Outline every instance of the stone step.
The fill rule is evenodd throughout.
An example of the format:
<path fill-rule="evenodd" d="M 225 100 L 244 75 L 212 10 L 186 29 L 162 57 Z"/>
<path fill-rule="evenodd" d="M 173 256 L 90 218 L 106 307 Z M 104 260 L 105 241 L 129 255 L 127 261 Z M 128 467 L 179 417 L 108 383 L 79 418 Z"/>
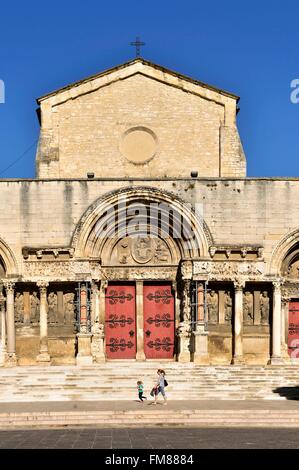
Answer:
<path fill-rule="evenodd" d="M 151 409 L 150 411 L 139 410 L 135 411 L 101 411 L 89 412 L 85 411 L 77 412 L 48 412 L 20 413 L 0 413 L 0 429 L 6 429 L 14 427 L 20 428 L 37 427 L 54 427 L 56 428 L 70 426 L 129 427 L 158 427 L 176 426 L 203 427 L 207 426 L 222 427 L 288 427 L 299 428 L 299 411 L 289 410 L 282 411 L 266 410 L 255 410 L 254 413 L 248 413 L 248 410 L 192 410 L 170 411 L 166 412 L 163 410 L 156 411 Z"/>

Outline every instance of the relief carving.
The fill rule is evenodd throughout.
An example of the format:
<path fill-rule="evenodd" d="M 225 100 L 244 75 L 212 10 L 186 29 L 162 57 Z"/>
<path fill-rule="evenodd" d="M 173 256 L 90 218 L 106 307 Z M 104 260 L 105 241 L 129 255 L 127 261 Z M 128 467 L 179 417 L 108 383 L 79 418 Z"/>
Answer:
<path fill-rule="evenodd" d="M 39 305 L 40 303 L 37 292 L 35 290 L 30 296 L 30 308 L 31 306 L 30 315 L 30 319 L 31 323 L 38 323 L 39 321 Z"/>
<path fill-rule="evenodd" d="M 264 263 L 260 262 L 256 263 L 249 263 L 243 262 L 239 263 L 233 262 L 209 262 L 194 262 L 194 275 L 201 275 L 206 277 L 210 280 L 220 280 L 218 281 L 227 280 L 234 281 L 239 279 L 244 280 L 259 280 L 263 277 L 264 269 Z"/>
<path fill-rule="evenodd" d="M 225 295 L 224 301 L 225 309 L 225 320 L 227 323 L 231 323 L 232 321 L 233 305 L 233 301 L 230 292 L 226 292 Z"/>
<path fill-rule="evenodd" d="M 109 280 L 141 280 L 149 278 L 152 280 L 158 279 L 156 280 L 172 280 L 176 279 L 177 273 L 177 269 L 172 267 L 166 268 L 164 267 L 160 269 L 150 269 L 149 271 L 145 271 L 144 268 L 139 268 L 139 269 L 135 267 L 134 269 L 120 268 L 103 268 L 101 273 L 102 279 Z"/>
<path fill-rule="evenodd" d="M 75 320 L 75 294 L 73 293 L 67 293 L 63 295 L 64 305 L 64 320 L 65 324 L 74 324 Z"/>
<path fill-rule="evenodd" d="M 219 307 L 218 294 L 214 291 L 213 290 L 207 294 L 207 301 L 208 319 L 209 323 L 212 323 L 217 324 L 218 322 L 218 315 Z"/>
<path fill-rule="evenodd" d="M 109 263 L 122 264 L 120 265 L 135 264 L 140 264 L 144 265 L 149 263 L 156 264 L 170 263 L 171 257 L 169 250 L 165 242 L 160 239 L 147 236 L 139 236 L 137 237 L 127 237 L 119 241 L 114 249 L 110 258 Z"/>
<path fill-rule="evenodd" d="M 263 325 L 267 325 L 269 324 L 270 312 L 270 299 L 268 293 L 266 291 L 262 293 L 260 297 L 260 306 L 261 320 L 261 324 Z"/>
<path fill-rule="evenodd" d="M 33 278 L 38 279 L 46 277 L 53 280 L 68 279 L 72 280 L 77 279 L 77 276 L 81 274 L 93 276 L 95 278 L 100 278 L 100 268 L 99 263 L 90 262 L 86 261 L 78 261 L 80 262 L 73 261 L 69 262 L 69 261 L 64 262 L 60 261 L 55 262 L 37 261 L 29 261 L 24 264 L 25 268 L 25 272 L 24 276 L 31 279 Z"/>
<path fill-rule="evenodd" d="M 24 295 L 19 292 L 17 292 L 15 298 L 14 304 L 15 312 L 15 321 L 18 323 L 23 323 L 24 321 Z"/>
<path fill-rule="evenodd" d="M 53 292 L 51 292 L 48 296 L 48 322 L 53 324 L 58 322 L 57 313 L 58 315 L 57 308 L 57 295 Z"/>
<path fill-rule="evenodd" d="M 287 271 L 287 277 L 291 278 L 289 279 L 299 280 L 299 261 L 297 261 L 290 265 Z"/>
<path fill-rule="evenodd" d="M 248 325 L 252 325 L 254 322 L 254 307 L 253 296 L 251 292 L 247 291 L 243 294 L 243 308 L 244 320 L 244 324 Z"/>

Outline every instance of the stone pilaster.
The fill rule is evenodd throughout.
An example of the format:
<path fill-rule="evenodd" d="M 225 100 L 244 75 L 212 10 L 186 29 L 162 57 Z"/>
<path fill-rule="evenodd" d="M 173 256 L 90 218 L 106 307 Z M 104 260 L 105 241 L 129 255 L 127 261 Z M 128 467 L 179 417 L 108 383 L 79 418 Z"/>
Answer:
<path fill-rule="evenodd" d="M 197 301 L 198 302 L 197 309 L 197 321 L 195 329 L 193 332 L 194 340 L 194 363 L 201 365 L 208 365 L 210 362 L 208 350 L 208 333 L 205 326 L 204 303 L 204 284 L 198 284 Z"/>
<path fill-rule="evenodd" d="M 277 281 L 273 283 L 273 308 L 272 331 L 272 354 L 270 363 L 273 365 L 277 365 L 283 363 L 282 354 L 281 342 L 282 332 L 282 303 L 281 282 Z"/>
<path fill-rule="evenodd" d="M 0 366 L 4 366 L 7 360 L 7 356 L 6 337 L 6 321 L 5 302 L 5 298 L 3 294 L 3 284 L 0 284 L 0 329 L 1 327 L 0 334 Z"/>
<path fill-rule="evenodd" d="M 40 350 L 36 360 L 40 363 L 46 364 L 50 365 L 50 357 L 48 349 L 48 308 L 47 293 L 47 289 L 50 283 L 43 281 L 37 283 L 40 293 Z"/>
<path fill-rule="evenodd" d="M 88 322 L 88 293 L 87 286 L 83 285 L 80 291 L 80 317 L 79 332 L 77 333 L 77 337 L 78 353 L 76 357 L 76 364 L 81 366 L 88 365 L 92 365 L 93 361 L 92 351 L 91 344 L 92 336 Z"/>
<path fill-rule="evenodd" d="M 183 283 L 182 309 L 182 314 L 183 320 L 180 324 L 177 333 L 179 340 L 179 346 L 178 361 L 188 363 L 186 362 L 190 362 L 190 342 L 192 329 L 191 326 L 191 317 L 190 294 L 190 290 L 191 280 L 184 280 Z"/>
<path fill-rule="evenodd" d="M 5 282 L 4 286 L 6 290 L 6 315 L 7 337 L 7 365 L 11 365 L 13 366 L 17 364 L 16 349 L 16 336 L 15 329 L 14 306 L 14 293 L 15 283 L 11 282 Z"/>
<path fill-rule="evenodd" d="M 234 323 L 234 332 L 233 336 L 234 340 L 234 348 L 232 364 L 236 365 L 244 363 L 243 348 L 243 291 L 245 287 L 245 282 L 241 281 L 235 281 L 234 284 L 235 292 L 234 290 L 235 300 Z"/>
<path fill-rule="evenodd" d="M 91 350 L 92 356 L 94 361 L 98 363 L 105 362 L 104 339 L 104 324 L 100 322 L 100 312 L 101 296 L 102 284 L 99 290 L 98 282 L 92 282 L 92 304 L 91 309 L 92 337 Z"/>

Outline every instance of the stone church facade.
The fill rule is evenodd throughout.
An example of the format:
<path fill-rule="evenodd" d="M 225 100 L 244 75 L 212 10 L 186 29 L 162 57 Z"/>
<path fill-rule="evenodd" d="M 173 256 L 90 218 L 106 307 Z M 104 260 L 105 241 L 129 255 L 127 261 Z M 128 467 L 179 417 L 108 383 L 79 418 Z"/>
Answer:
<path fill-rule="evenodd" d="M 36 180 L 0 180 L 0 299 L 1 335 L 0 364 L 4 366 L 32 364 L 89 364 L 117 359 L 178 361 L 202 364 L 278 364 L 296 360 L 299 343 L 299 184 L 297 179 L 251 179 L 246 177 L 246 161 L 237 127 L 238 97 L 139 58 L 44 96 L 38 100 L 41 128 L 36 160 Z"/>

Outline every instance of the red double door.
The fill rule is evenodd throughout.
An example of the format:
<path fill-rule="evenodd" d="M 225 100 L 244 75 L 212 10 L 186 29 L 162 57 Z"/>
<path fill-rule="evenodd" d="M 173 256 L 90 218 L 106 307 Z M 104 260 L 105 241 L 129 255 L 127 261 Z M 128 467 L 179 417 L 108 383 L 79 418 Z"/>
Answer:
<path fill-rule="evenodd" d="M 295 359 L 299 359 L 299 301 L 292 301 L 289 305 L 289 332 L 288 347 L 290 356 Z"/>
<path fill-rule="evenodd" d="M 175 339 L 174 298 L 170 284 L 145 284 L 143 294 L 144 342 L 144 351 L 147 359 L 172 359 L 174 355 Z M 105 334 L 106 342 L 106 355 L 108 359 L 134 359 L 136 355 L 136 294 L 135 285 L 131 284 L 114 284 L 107 287 L 106 294 Z"/>

